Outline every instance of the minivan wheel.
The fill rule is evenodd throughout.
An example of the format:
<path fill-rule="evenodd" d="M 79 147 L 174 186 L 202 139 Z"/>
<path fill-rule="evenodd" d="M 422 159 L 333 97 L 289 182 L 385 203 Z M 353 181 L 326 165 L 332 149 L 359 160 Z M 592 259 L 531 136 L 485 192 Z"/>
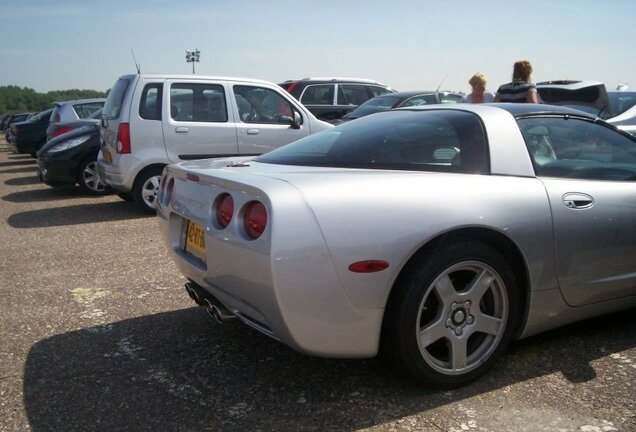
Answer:
<path fill-rule="evenodd" d="M 160 182 L 163 169 L 161 166 L 157 166 L 148 169 L 140 173 L 135 181 L 132 192 L 133 199 L 138 208 L 145 213 L 150 214 L 156 213 L 156 201 L 160 186 Z"/>
<path fill-rule="evenodd" d="M 96 155 L 94 157 L 83 160 L 79 167 L 77 180 L 82 191 L 88 194 L 97 196 L 109 194 L 111 192 L 111 188 L 101 180 L 97 171 Z"/>
<path fill-rule="evenodd" d="M 415 377 L 428 385 L 449 388 L 467 384 L 485 373 L 503 353 L 509 343 L 519 315 L 519 293 L 512 267 L 498 251 L 483 243 L 468 240 L 457 242 L 442 249 L 415 258 L 396 283 L 395 291 L 387 308 L 383 339 L 384 349 L 388 349 L 388 354 Z"/>

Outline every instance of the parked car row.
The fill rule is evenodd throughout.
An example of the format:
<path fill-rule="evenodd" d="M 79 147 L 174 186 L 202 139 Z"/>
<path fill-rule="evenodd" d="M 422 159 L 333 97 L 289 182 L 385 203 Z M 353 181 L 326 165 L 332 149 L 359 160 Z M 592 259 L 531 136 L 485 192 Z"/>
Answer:
<path fill-rule="evenodd" d="M 113 190 L 148 213 L 157 213 L 162 237 L 186 282 L 186 293 L 220 322 L 238 320 L 298 351 L 312 355 L 350 358 L 371 357 L 383 351 L 401 368 L 426 384 L 452 388 L 475 380 L 492 368 L 510 342 L 592 316 L 636 306 L 636 231 L 632 227 L 636 204 L 636 138 L 609 123 L 630 111 L 631 96 L 624 92 L 613 109 L 603 84 L 565 81 L 539 83 L 537 87 L 544 104 L 458 104 L 461 94 L 435 91 L 398 92 L 376 81 L 347 79 L 305 79 L 276 84 L 261 80 L 185 75 L 134 75 L 118 77 L 105 102 L 99 119 L 49 140 L 37 152 L 39 177 L 50 185 L 78 182 L 84 191 L 98 195 Z"/>

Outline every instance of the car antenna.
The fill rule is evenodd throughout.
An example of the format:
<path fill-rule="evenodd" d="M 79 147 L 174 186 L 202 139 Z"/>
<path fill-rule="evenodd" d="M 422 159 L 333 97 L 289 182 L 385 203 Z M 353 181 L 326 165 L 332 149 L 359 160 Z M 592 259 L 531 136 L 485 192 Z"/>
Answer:
<path fill-rule="evenodd" d="M 137 72 L 137 74 L 140 74 L 140 64 L 137 63 L 134 53 L 133 49 L 131 47 L 131 52 L 135 65 Z"/>
<path fill-rule="evenodd" d="M 438 86 L 436 90 L 436 92 L 438 92 L 444 82 L 447 78 L 448 77 L 448 73 L 447 73 Z"/>

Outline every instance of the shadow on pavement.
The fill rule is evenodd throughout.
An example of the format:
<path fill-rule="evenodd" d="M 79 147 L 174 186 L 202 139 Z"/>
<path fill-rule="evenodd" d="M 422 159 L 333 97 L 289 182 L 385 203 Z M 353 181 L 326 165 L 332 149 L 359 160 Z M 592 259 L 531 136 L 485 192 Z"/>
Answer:
<path fill-rule="evenodd" d="M 32 158 L 31 159 L 30 155 L 28 160 L 21 158 L 14 161 L 8 162 L 0 162 L 0 167 L 11 167 L 23 165 L 28 165 L 34 167 L 37 165 L 36 160 Z"/>
<path fill-rule="evenodd" d="M 4 174 L 23 173 L 36 173 L 36 170 L 35 165 L 33 166 L 18 168 L 8 169 L 4 170 L 0 170 L 0 174 Z"/>
<path fill-rule="evenodd" d="M 52 208 L 15 213 L 8 218 L 8 224 L 14 228 L 36 228 L 56 226 L 62 226 L 123 220 L 153 217 L 153 216 L 142 214 L 135 206 L 123 201 L 103 203 L 74 205 L 64 207 Z"/>
<path fill-rule="evenodd" d="M 8 194 L 2 197 L 2 200 L 15 203 L 26 203 L 65 200 L 71 198 L 87 198 L 89 196 L 82 193 L 80 188 L 71 186 L 67 187 L 60 187 L 52 188 L 43 184 L 41 189 L 37 189 L 17 192 Z M 12 179 L 18 184 L 27 184 L 22 182 L 30 181 L 32 179 L 37 180 L 37 177 L 26 177 L 21 179 Z M 5 184 L 9 184 L 10 179 Z"/>
<path fill-rule="evenodd" d="M 41 183 L 38 177 L 36 176 L 31 176 L 29 177 L 25 177 L 13 178 L 6 181 L 5 182 L 6 185 L 13 186 L 17 186 L 30 185 L 39 184 Z"/>
<path fill-rule="evenodd" d="M 437 391 L 414 383 L 394 373 L 377 360 L 329 360 L 301 355 L 241 324 L 221 327 L 211 322 L 203 310 L 193 308 L 122 321 L 59 335 L 38 342 L 29 351 L 24 373 L 24 395 L 26 411 L 33 431 L 65 430 L 70 431 L 150 430 L 297 431 L 350 431 L 385 423 L 540 376 L 568 371 L 584 371 L 576 380 L 592 378 L 590 361 L 635 347 L 636 324 L 633 310 L 583 322 L 516 343 L 490 373 L 471 385 L 452 391 Z"/>

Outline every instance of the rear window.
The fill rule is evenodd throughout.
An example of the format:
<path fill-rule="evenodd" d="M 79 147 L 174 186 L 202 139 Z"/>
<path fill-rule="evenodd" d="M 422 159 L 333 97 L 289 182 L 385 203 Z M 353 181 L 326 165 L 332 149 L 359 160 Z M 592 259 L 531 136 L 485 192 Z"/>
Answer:
<path fill-rule="evenodd" d="M 89 103 L 74 104 L 73 108 L 77 115 L 79 119 L 91 118 L 94 112 L 95 112 L 103 108 L 104 102 L 91 102 Z"/>
<path fill-rule="evenodd" d="M 130 79 L 123 78 L 119 78 L 109 93 L 103 108 L 103 117 L 109 119 L 115 119 L 119 117 L 124 99 L 127 89 L 130 84 Z"/>
<path fill-rule="evenodd" d="M 477 116 L 466 111 L 444 110 L 410 111 L 404 110 L 381 113 L 356 120 L 318 134 L 307 137 L 261 156 L 255 161 L 274 164 L 326 167 L 358 168 L 476 173 L 484 174 L 488 172 L 487 142 L 482 124 Z"/>

